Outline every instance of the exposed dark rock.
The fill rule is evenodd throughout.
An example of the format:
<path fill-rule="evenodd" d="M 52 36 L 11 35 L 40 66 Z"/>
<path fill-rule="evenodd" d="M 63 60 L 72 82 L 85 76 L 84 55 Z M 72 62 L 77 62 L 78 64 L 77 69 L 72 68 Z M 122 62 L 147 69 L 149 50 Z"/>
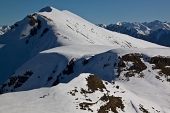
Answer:
<path fill-rule="evenodd" d="M 53 80 L 52 79 L 52 77 L 48 77 L 47 81 Z"/>
<path fill-rule="evenodd" d="M 33 36 L 37 34 L 37 30 L 34 26 L 34 28 L 30 30 L 30 35 Z"/>
<path fill-rule="evenodd" d="M 170 76 L 170 58 L 168 57 L 158 56 L 154 56 L 156 57 L 152 57 L 150 60 L 150 63 L 153 64 L 155 64 L 155 66 L 153 66 L 153 69 L 159 69 L 162 70 L 158 73 L 162 76 L 163 76 L 167 77 Z M 167 78 L 167 81 L 169 81 L 169 78 Z"/>
<path fill-rule="evenodd" d="M 38 18 L 37 22 L 38 20 L 38 24 L 37 29 L 40 29 L 41 27 L 41 22 Z"/>
<path fill-rule="evenodd" d="M 140 108 L 139 109 L 144 113 L 149 113 L 148 110 L 143 107 L 144 106 L 140 104 L 139 106 Z"/>
<path fill-rule="evenodd" d="M 87 64 L 88 62 L 87 58 L 86 60 L 85 58 L 82 63 L 83 65 L 83 66 Z"/>
<path fill-rule="evenodd" d="M 66 68 L 66 69 L 63 70 L 63 74 L 65 75 L 65 74 L 69 75 L 75 71 L 73 71 L 74 61 L 74 57 L 73 60 L 72 58 Z"/>
<path fill-rule="evenodd" d="M 34 26 L 37 22 L 37 21 L 32 15 L 28 15 L 28 17 L 30 20 L 29 24 L 31 25 L 29 26 Z"/>
<path fill-rule="evenodd" d="M 121 75 L 119 74 L 123 71 L 129 71 L 125 73 L 124 76 L 125 78 L 126 76 L 126 80 L 129 81 L 129 77 L 135 76 L 135 73 L 142 75 L 138 77 L 144 77 L 144 74 L 140 73 L 144 70 L 148 68 L 147 67 L 141 60 L 141 58 L 143 58 L 141 54 L 137 53 L 132 53 L 134 54 L 127 54 L 121 57 L 119 57 L 120 60 L 118 64 L 118 68 L 117 72 L 119 77 Z M 128 68 L 127 67 L 125 63 L 128 62 L 126 63 L 131 62 L 134 64 Z"/>
<path fill-rule="evenodd" d="M 41 37 L 46 33 L 47 33 L 49 29 L 47 28 L 45 28 L 42 33 L 41 36 Z"/>

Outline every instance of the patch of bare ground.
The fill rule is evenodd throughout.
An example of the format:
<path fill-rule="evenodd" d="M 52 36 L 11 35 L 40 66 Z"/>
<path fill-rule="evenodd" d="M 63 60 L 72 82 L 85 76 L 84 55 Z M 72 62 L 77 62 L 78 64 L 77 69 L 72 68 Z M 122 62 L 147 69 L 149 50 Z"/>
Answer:
<path fill-rule="evenodd" d="M 101 79 L 94 75 L 90 75 L 88 76 L 90 77 L 86 78 L 88 89 L 88 91 L 91 91 L 92 93 L 98 90 L 102 91 L 103 93 L 103 89 L 107 89 L 106 88 Z"/>
<path fill-rule="evenodd" d="M 159 74 L 160 76 L 164 76 L 168 82 L 170 82 L 170 78 L 168 78 L 170 75 L 170 57 L 156 56 L 154 58 L 153 56 L 149 62 L 152 64 L 154 64 L 153 69 L 160 69 Z M 159 78 L 157 75 L 156 78 Z"/>
<path fill-rule="evenodd" d="M 125 76 L 127 81 L 131 80 L 128 78 L 135 76 L 135 74 L 139 74 L 138 78 L 139 77 L 143 78 L 144 76 L 145 75 L 141 72 L 147 68 L 147 67 L 141 60 L 141 58 L 143 58 L 141 54 L 137 53 L 133 53 L 131 54 L 127 54 L 123 56 L 120 57 L 119 55 L 119 58 L 120 60 L 118 64 L 118 70 L 117 68 L 118 77 L 119 77 L 122 71 L 126 71 L 125 75 L 124 73 L 124 78 Z M 128 68 L 127 64 L 129 63 L 127 62 L 132 62 L 133 64 Z"/>
<path fill-rule="evenodd" d="M 104 105 L 99 106 L 99 110 L 98 108 L 97 113 L 108 113 L 109 111 L 110 110 L 115 113 L 118 113 L 117 108 L 120 108 L 123 112 L 124 106 L 124 105 L 121 99 L 123 98 L 119 97 L 114 97 L 113 95 L 109 96 L 108 91 L 103 83 L 101 79 L 94 75 L 89 75 L 88 78 L 86 78 L 88 90 L 86 92 L 86 90 L 82 88 L 81 90 L 81 94 L 85 94 L 85 97 L 85 98 L 89 97 L 86 95 L 87 93 L 91 94 L 89 93 L 94 93 L 96 91 L 100 91 L 105 93 L 104 94 L 104 95 L 99 98 L 100 99 L 95 102 L 92 102 L 92 100 L 89 102 L 85 102 L 79 103 L 80 109 L 83 110 L 87 110 L 92 112 L 95 111 L 91 108 L 90 107 L 96 104 L 101 101 L 105 103 Z M 107 92 L 104 92 L 104 90 L 105 89 Z"/>
<path fill-rule="evenodd" d="M 106 101 L 108 101 L 105 105 L 101 106 L 99 110 L 98 109 L 98 113 L 108 113 L 109 111 L 110 110 L 115 113 L 119 113 L 118 112 L 116 108 L 120 108 L 123 112 L 124 106 L 122 102 L 121 97 L 119 97 L 109 96 L 104 94 L 104 96 L 99 99 L 105 102 Z"/>

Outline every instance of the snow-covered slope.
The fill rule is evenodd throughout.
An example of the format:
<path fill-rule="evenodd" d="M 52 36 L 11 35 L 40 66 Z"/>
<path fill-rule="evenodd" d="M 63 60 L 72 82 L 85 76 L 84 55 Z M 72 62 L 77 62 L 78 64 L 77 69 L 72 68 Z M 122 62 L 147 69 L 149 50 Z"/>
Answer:
<path fill-rule="evenodd" d="M 169 74 L 170 58 L 169 59 L 170 51 L 168 48 L 156 49 L 140 49 L 136 48 L 126 49 L 121 48 L 114 49 L 110 46 L 62 46 L 64 47 L 59 47 L 48 50 L 41 53 L 19 68 L 9 80 L 1 86 L 1 91 L 7 92 L 10 91 L 20 91 L 38 88 L 40 89 L 16 93 L 8 93 L 0 96 L 0 111 L 3 113 L 12 113 L 24 111 L 28 113 L 33 113 L 46 112 L 50 113 L 57 112 L 86 112 L 92 112 L 104 113 L 109 110 L 116 113 L 137 113 L 149 112 L 168 113 L 170 109 L 169 103 L 170 101 L 169 96 L 170 88 L 169 90 L 170 81 L 169 83 L 170 78 Z M 160 62 L 163 67 L 159 67 Z M 46 88 L 42 88 L 40 87 L 48 87 Z"/>
<path fill-rule="evenodd" d="M 101 25 L 103 24 L 97 25 L 99 26 L 112 31 L 113 31 L 125 34 L 132 36 L 136 38 L 142 39 L 153 43 L 159 44 L 161 45 L 170 47 L 170 23 L 166 22 L 162 22 L 158 20 L 155 20 L 155 21 L 147 23 L 147 22 L 142 23 L 136 22 L 132 23 L 126 22 L 119 22 L 115 24 L 111 24 L 104 27 Z"/>
<path fill-rule="evenodd" d="M 170 101 L 169 97 L 170 73 L 170 49 L 168 48 L 118 33 L 109 31 L 105 29 L 96 26 L 76 15 L 68 11 L 60 11 L 51 7 L 45 7 L 38 12 L 27 16 L 22 20 L 14 24 L 10 30 L 0 37 L 0 85 L 0 111 L 3 113 L 19 113 L 23 112 L 30 113 L 38 113 L 42 112 L 49 113 L 59 112 L 65 113 L 72 112 L 76 113 L 83 112 L 91 112 L 106 113 L 110 112 L 119 113 L 123 112 L 130 113 L 154 112 L 163 113 L 168 113 L 170 108 L 169 103 Z"/>
<path fill-rule="evenodd" d="M 0 37 L 0 63 L 1 61 L 0 68 L 0 75 L 2 79 L 0 81 L 0 85 L 3 82 L 14 73 L 16 69 L 17 69 L 27 61 L 36 55 L 40 52 L 51 48 L 56 47 L 68 45 L 108 45 L 116 47 L 114 48 L 121 47 L 125 48 L 138 47 L 142 48 L 151 47 L 161 47 L 157 45 L 149 43 L 145 41 L 139 40 L 132 37 L 114 32 L 114 33 L 110 31 L 102 29 L 75 15 L 68 11 L 60 11 L 51 7 L 46 7 L 36 13 L 29 15 L 22 20 L 16 23 L 12 26 L 10 31 L 1 36 Z"/>

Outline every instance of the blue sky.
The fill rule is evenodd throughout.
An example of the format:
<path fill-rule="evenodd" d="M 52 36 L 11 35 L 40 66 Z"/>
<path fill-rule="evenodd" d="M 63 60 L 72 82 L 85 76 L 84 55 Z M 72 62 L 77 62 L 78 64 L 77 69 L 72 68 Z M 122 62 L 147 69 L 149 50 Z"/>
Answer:
<path fill-rule="evenodd" d="M 27 15 L 38 11 L 44 7 L 47 6 L 51 6 L 56 8 L 60 10 L 68 10 L 95 24 L 100 23 L 108 24 L 112 23 L 121 22 L 145 22 L 145 21 L 149 22 L 155 20 L 167 21 L 170 22 L 170 0 L 0 0 L 0 25 L 11 25 L 15 23 L 17 21 L 21 20 Z"/>

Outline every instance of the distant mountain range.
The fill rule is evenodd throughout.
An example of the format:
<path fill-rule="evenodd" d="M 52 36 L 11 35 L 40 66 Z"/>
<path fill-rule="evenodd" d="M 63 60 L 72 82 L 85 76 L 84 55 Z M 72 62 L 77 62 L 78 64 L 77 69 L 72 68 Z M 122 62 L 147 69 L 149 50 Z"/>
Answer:
<path fill-rule="evenodd" d="M 97 25 L 103 28 L 108 29 L 108 30 L 117 32 L 125 34 L 132 36 L 136 38 L 142 39 L 147 41 L 161 45 L 170 47 L 170 23 L 166 22 L 162 22 L 158 20 L 156 20 L 152 22 L 146 22 L 142 23 L 136 22 L 132 23 L 126 22 L 118 22 L 115 24 L 111 24 L 107 25 L 103 24 L 99 24 Z"/>
<path fill-rule="evenodd" d="M 10 31 L 10 26 L 0 26 L 0 35 L 1 35 L 8 31 L 9 29 Z"/>

